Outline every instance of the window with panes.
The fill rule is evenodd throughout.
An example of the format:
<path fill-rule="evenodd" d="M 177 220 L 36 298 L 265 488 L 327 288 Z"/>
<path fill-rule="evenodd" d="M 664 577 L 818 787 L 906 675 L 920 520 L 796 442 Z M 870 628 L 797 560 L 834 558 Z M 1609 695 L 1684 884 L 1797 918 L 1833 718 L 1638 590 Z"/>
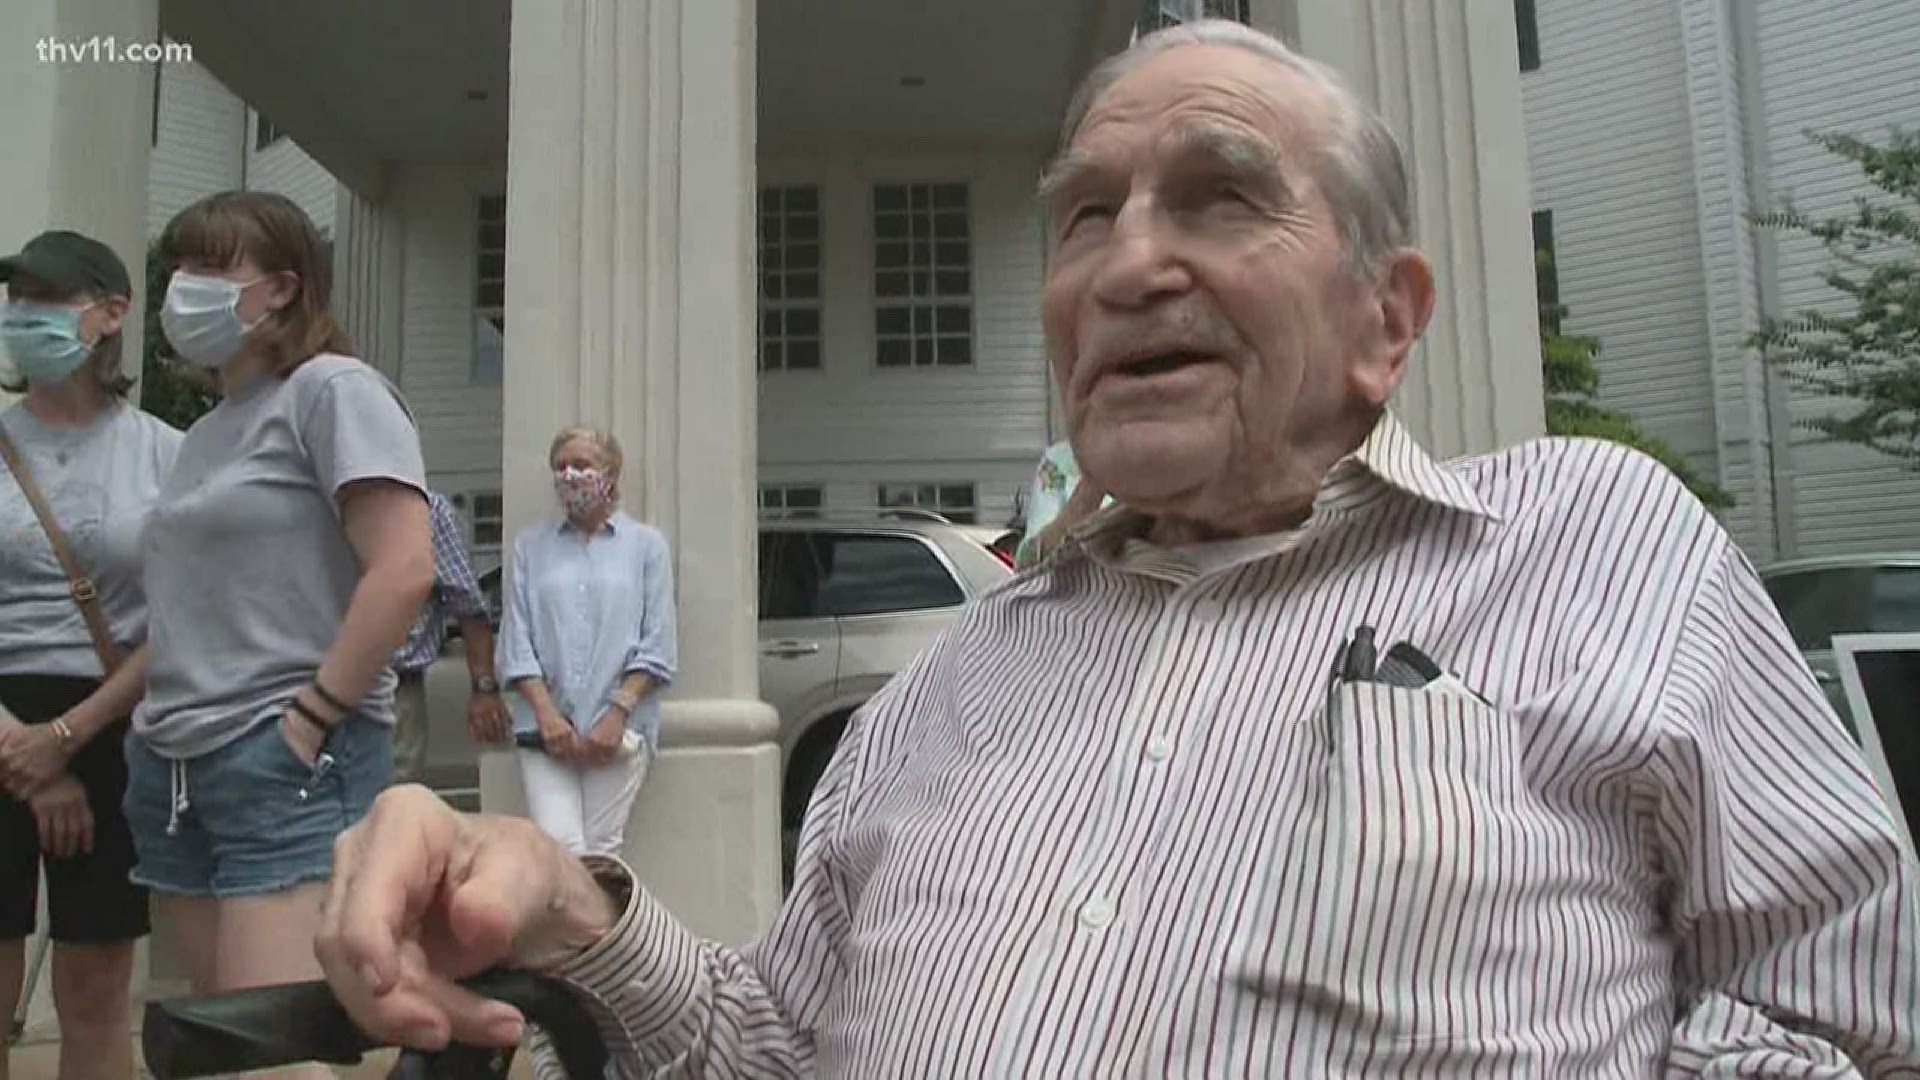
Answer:
<path fill-rule="evenodd" d="M 761 371 L 819 370 L 822 365 L 821 313 L 822 309 L 821 266 L 822 219 L 818 186 L 808 185 L 762 187 L 759 193 L 759 257 L 760 279 L 758 357 Z"/>
<path fill-rule="evenodd" d="M 874 285 L 876 363 L 883 367 L 964 366 L 974 363 L 971 227 L 969 189 L 965 183 L 888 183 L 873 187 Z"/>

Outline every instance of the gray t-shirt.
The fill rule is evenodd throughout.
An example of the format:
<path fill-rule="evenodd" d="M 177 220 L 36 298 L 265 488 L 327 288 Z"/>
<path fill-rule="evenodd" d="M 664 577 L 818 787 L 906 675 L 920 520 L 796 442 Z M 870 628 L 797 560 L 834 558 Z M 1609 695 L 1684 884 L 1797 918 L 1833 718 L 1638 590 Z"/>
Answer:
<path fill-rule="evenodd" d="M 352 481 L 391 480 L 424 490 L 424 467 L 414 422 L 396 389 L 379 372 L 355 359 L 322 353 L 285 378 L 263 377 L 224 400 L 189 430 L 145 536 L 144 583 L 152 606 L 148 691 L 132 723 L 154 752 L 177 760 L 207 754 L 280 713 L 298 690 L 312 679 L 336 637 L 362 570 L 346 537 L 336 495 Z M 360 705 L 362 715 L 391 724 L 394 677 L 386 670 Z"/>
<path fill-rule="evenodd" d="M 49 504 L 76 560 L 98 589 L 101 610 L 117 643 L 130 651 L 146 638 L 147 606 L 141 590 L 139 536 L 182 439 L 180 432 L 147 413 L 119 403 L 84 427 L 49 426 L 19 404 L 0 412 L 0 423 L 26 460 L 29 471 Z M 33 674 L 96 678 L 104 674 L 92 638 L 51 545 L 23 491 L 4 463 L 0 460 L 0 675 Z"/>

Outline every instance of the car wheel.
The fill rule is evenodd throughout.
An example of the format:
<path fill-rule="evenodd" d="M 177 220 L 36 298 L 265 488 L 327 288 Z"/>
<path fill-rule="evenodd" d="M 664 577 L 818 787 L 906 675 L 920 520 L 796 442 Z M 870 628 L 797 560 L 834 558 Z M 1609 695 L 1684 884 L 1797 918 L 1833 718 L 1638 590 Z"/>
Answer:
<path fill-rule="evenodd" d="M 797 857 L 800 830 L 814 790 L 832 758 L 851 714 L 843 713 L 822 720 L 802 738 L 789 760 L 783 790 L 782 825 L 782 891 L 791 886 Z"/>
<path fill-rule="evenodd" d="M 852 713 L 841 713 L 823 719 L 807 732 L 795 749 L 788 764 L 784 786 L 782 821 L 787 828 L 797 831 L 803 820 L 814 790 L 829 764 Z"/>

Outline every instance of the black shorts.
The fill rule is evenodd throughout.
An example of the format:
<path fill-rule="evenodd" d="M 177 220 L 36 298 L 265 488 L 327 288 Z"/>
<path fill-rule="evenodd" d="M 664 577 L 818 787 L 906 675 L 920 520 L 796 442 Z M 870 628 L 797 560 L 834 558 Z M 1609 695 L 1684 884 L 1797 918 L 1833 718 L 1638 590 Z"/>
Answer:
<path fill-rule="evenodd" d="M 67 859 L 45 858 L 52 940 L 77 944 L 128 941 L 148 935 L 150 928 L 148 892 L 129 880 L 136 854 L 122 805 L 128 779 L 123 745 L 128 724 L 124 718 L 99 733 L 74 755 L 68 769 L 86 789 L 94 822 L 94 845 L 92 853 Z M 27 804 L 0 793 L 0 940 L 22 939 L 35 932 L 41 857 L 37 824 Z M 0 676 L 0 703 L 26 724 L 47 723 L 82 701 L 100 685 L 97 680 L 47 676 Z"/>

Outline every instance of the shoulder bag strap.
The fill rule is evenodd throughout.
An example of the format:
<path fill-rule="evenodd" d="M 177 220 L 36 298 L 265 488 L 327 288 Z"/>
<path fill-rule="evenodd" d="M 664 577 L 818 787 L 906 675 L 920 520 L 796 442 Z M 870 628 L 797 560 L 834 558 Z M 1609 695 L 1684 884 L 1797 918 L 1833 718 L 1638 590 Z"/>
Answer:
<path fill-rule="evenodd" d="M 0 454 L 26 497 L 46 535 L 58 562 L 68 579 L 71 594 L 79 607 L 106 675 L 110 677 L 124 659 L 113 640 L 106 620 L 101 610 L 96 586 L 78 565 L 53 514 L 27 468 L 23 456 L 16 448 L 4 429 L 0 426 Z"/>

